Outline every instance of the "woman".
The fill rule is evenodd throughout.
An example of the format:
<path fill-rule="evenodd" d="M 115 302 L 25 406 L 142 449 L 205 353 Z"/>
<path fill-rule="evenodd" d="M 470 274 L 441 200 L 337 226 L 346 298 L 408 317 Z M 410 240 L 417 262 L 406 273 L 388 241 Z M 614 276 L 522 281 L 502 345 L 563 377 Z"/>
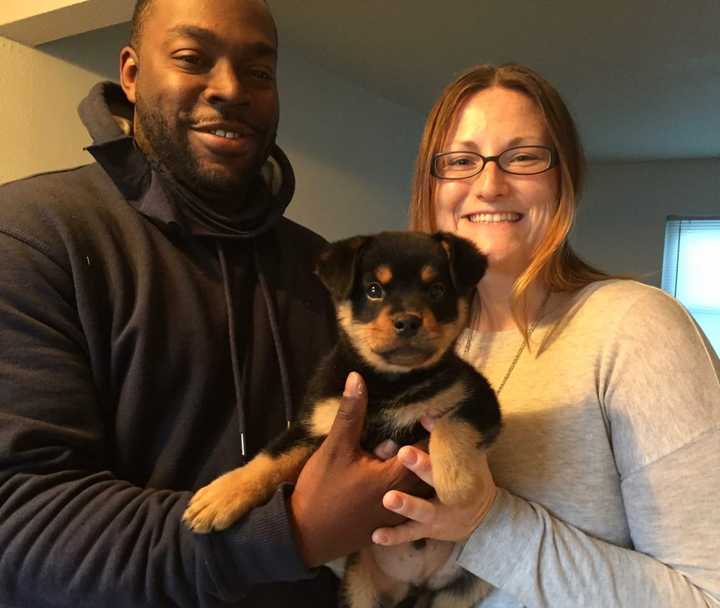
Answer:
<path fill-rule="evenodd" d="M 378 544 L 393 544 L 426 537 L 465 542 L 458 563 L 493 586 L 481 606 L 590 606 L 687 607 L 720 605 L 720 376 L 717 358 L 686 311 L 664 292 L 633 281 L 613 279 L 578 259 L 568 243 L 582 177 L 583 159 L 574 123 L 557 92 L 541 77 L 522 65 L 478 66 L 449 85 L 429 116 L 419 154 L 411 213 L 413 229 L 451 231 L 472 240 L 489 258 L 489 272 L 478 285 L 471 322 L 457 349 L 493 383 L 504 411 L 504 430 L 487 457 L 485 492 L 471 508 L 455 509 L 395 491 L 385 494 L 384 505 L 412 520 L 402 526 L 377 530 L 372 539 Z M 407 467 L 432 484 L 429 455 L 414 447 L 403 447 L 398 455 Z"/>

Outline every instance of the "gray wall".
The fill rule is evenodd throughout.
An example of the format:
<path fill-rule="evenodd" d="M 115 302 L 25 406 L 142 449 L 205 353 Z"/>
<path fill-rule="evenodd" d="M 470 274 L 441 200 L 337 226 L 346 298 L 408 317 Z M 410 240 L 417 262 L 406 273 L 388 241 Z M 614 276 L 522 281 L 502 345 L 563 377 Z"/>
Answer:
<path fill-rule="evenodd" d="M 279 142 L 293 161 L 297 176 L 297 193 L 288 215 L 332 239 L 363 232 L 404 227 L 414 159 L 424 117 L 413 111 L 396 105 L 339 76 L 315 66 L 293 48 L 281 45 L 280 66 L 281 114 Z M 0 154 L 0 181 L 90 160 L 80 148 L 89 141 L 73 112 L 92 82 L 101 79 L 117 79 L 118 51 L 127 37 L 126 24 L 80 35 L 33 49 L 0 38 L 0 82 L 4 91 L 0 104 L 3 116 L 14 118 L 6 122 Z M 702 159 L 635 163 L 591 163 L 573 241 L 580 254 L 593 263 L 613 273 L 632 274 L 651 284 L 659 284 L 665 221 L 667 214 L 720 215 L 720 159 Z"/>
<path fill-rule="evenodd" d="M 583 197 L 573 238 L 575 249 L 589 261 L 612 273 L 629 274 L 653 285 L 660 286 L 664 237 L 664 225 L 667 215 L 720 215 L 720 159 L 685 160 L 626 163 L 593 163 L 589 168 L 586 191 Z"/>

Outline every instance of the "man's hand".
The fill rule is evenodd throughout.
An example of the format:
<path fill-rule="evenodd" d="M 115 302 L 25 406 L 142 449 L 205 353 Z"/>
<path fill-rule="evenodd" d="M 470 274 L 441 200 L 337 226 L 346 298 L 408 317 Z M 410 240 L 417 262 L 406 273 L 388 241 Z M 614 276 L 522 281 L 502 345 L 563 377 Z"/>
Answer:
<path fill-rule="evenodd" d="M 365 385 L 359 374 L 352 372 L 348 377 L 340 406 L 328 436 L 307 462 L 301 472 L 290 500 L 290 507 L 294 522 L 296 535 L 303 558 L 308 567 L 314 567 L 341 556 L 348 555 L 371 543 L 371 534 L 376 528 L 396 525 L 406 518 L 390 512 L 382 505 L 382 496 L 393 489 L 413 494 L 427 493 L 427 488 L 423 491 L 424 484 L 395 457 L 382 461 L 362 450 L 360 444 L 367 404 Z"/>

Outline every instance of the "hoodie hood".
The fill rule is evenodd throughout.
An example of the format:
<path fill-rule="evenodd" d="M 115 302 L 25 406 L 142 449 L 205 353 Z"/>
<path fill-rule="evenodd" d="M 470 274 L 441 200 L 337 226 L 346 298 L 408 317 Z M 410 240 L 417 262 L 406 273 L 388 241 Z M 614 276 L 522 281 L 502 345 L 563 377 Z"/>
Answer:
<path fill-rule="evenodd" d="M 288 425 L 294 413 L 288 369 L 276 314 L 272 287 L 265 275 L 263 261 L 258 251 L 258 237 L 278 224 L 294 193 L 294 175 L 288 159 L 278 146 L 273 145 L 269 157 L 248 189 L 245 201 L 230 213 L 214 209 L 175 178 L 166 167 L 150 161 L 136 144 L 132 135 L 133 107 L 118 84 L 103 82 L 94 86 L 78 108 L 80 116 L 94 142 L 86 148 L 104 169 L 131 206 L 154 222 L 183 234 L 212 240 L 217 253 L 225 294 L 230 349 L 242 456 L 246 456 L 246 396 L 249 369 L 253 366 L 253 353 L 247 351 L 238 338 L 238 327 L 263 317 L 267 318 L 280 372 L 283 397 Z M 237 294 L 245 294 L 258 288 L 265 311 L 254 310 L 247 318 L 235 318 Z M 225 245 L 232 240 L 246 240 L 249 246 L 239 248 L 243 253 L 230 264 Z M 243 267 L 250 267 L 242 284 L 238 285 L 231 275 Z"/>
<path fill-rule="evenodd" d="M 250 238 L 260 235 L 275 225 L 283 215 L 294 193 L 295 179 L 289 160 L 277 145 L 273 145 L 268 158 L 250 186 L 245 204 L 239 205 L 237 210 L 230 213 L 215 210 L 176 179 L 165 167 L 151 163 L 135 143 L 132 132 L 134 106 L 127 99 L 121 87 L 114 82 L 102 82 L 95 85 L 79 106 L 79 114 L 94 143 L 86 148 L 104 169 L 131 205 L 144 215 L 155 221 L 195 236 L 219 238 Z"/>

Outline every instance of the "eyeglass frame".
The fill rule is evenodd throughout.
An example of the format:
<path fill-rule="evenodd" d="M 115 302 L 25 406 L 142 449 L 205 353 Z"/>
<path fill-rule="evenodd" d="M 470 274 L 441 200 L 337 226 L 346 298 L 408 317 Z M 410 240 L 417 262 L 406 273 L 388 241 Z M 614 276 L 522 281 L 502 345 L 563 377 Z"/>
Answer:
<path fill-rule="evenodd" d="M 487 156 L 474 152 L 461 150 L 437 153 L 433 155 L 431 165 L 431 175 L 437 179 L 448 180 L 459 180 L 474 177 L 482 172 L 489 162 L 495 162 L 500 170 L 511 175 L 538 175 L 548 171 L 557 166 L 559 159 L 557 152 L 553 147 L 544 145 L 523 145 L 521 146 L 513 146 L 503 151 L 499 155 Z M 499 162 L 499 158 L 509 151 L 520 148 L 541 148 L 550 151 L 550 158 L 548 166 L 543 170 L 531 173 L 518 173 L 504 169 Z M 452 154 L 464 154 L 472 154 L 482 159 L 483 163 L 479 170 L 474 173 L 460 177 L 443 177 L 438 175 L 436 171 L 436 160 L 440 157 Z"/>

